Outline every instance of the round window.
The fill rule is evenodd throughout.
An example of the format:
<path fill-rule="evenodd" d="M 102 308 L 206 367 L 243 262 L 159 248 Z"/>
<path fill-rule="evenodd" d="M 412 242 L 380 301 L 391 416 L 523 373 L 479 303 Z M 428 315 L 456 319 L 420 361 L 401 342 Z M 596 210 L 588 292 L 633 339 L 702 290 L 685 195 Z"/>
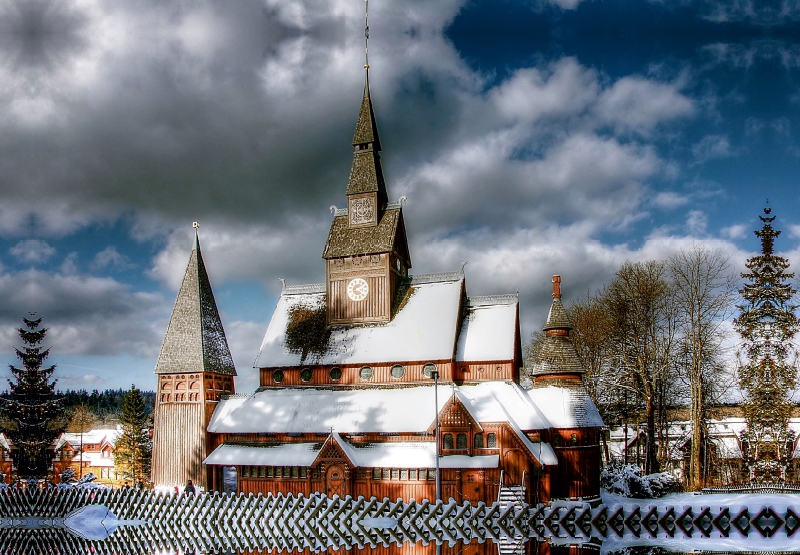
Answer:
<path fill-rule="evenodd" d="M 392 377 L 398 379 L 403 377 L 405 373 L 405 370 L 403 366 L 398 364 L 399 365 L 394 365 L 391 369 L 391 373 Z"/>
<path fill-rule="evenodd" d="M 342 376 L 342 372 L 341 368 L 337 367 L 333 367 L 330 371 L 329 375 L 331 380 L 336 381 L 340 380 Z"/>
<path fill-rule="evenodd" d="M 310 382 L 313 376 L 313 372 L 311 368 L 306 368 L 301 371 L 300 376 L 300 377 L 303 382 Z"/>
<path fill-rule="evenodd" d="M 284 377 L 284 372 L 281 370 L 277 370 L 272 373 L 272 378 L 275 383 L 280 383 L 283 381 Z"/>
<path fill-rule="evenodd" d="M 372 368 L 368 366 L 365 366 L 361 368 L 360 372 L 360 376 L 362 380 L 369 380 L 372 378 L 373 372 Z"/>
<path fill-rule="evenodd" d="M 433 374 L 437 369 L 436 365 L 432 363 L 428 363 L 424 365 L 423 369 L 423 373 L 425 377 L 430 378 L 434 375 Z"/>

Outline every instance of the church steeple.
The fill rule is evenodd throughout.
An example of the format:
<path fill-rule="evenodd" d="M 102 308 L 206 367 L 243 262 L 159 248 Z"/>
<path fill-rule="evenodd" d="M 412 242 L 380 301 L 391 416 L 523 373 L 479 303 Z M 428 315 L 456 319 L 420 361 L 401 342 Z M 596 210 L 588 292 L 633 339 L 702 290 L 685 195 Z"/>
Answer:
<path fill-rule="evenodd" d="M 350 227 L 362 227 L 377 226 L 380 221 L 384 207 L 388 200 L 380 159 L 381 147 L 373 108 L 370 95 L 368 45 L 369 35 L 368 12 L 368 0 L 365 3 L 365 81 L 364 92 L 353 138 L 354 156 L 346 191 L 348 198 L 349 222 Z"/>
<path fill-rule="evenodd" d="M 207 437 L 206 430 L 210 417 L 221 397 L 235 392 L 233 380 L 236 372 L 200 249 L 196 222 L 193 247 L 156 364 L 155 372 L 158 376 L 155 405 L 152 465 L 152 478 L 156 486 L 172 486 L 185 484 L 188 479 L 203 487 L 210 483 L 210 478 L 202 463 L 207 451 Z"/>
<path fill-rule="evenodd" d="M 365 15 L 365 86 L 352 143 L 354 148 L 353 161 L 346 188 L 347 210 L 336 210 L 322 257 L 326 260 L 327 294 L 327 324 L 387 322 L 392 318 L 392 304 L 398 287 L 407 277 L 411 264 L 402 212 L 402 202 L 389 203 L 388 197 L 380 160 L 381 147 L 370 93 L 368 47 L 368 0 Z"/>
<path fill-rule="evenodd" d="M 236 372 L 232 358 L 201 253 L 198 236 L 195 232 L 194 244 L 180 290 L 177 297 L 154 372 L 160 374 L 193 371 L 203 371 L 236 376 Z"/>

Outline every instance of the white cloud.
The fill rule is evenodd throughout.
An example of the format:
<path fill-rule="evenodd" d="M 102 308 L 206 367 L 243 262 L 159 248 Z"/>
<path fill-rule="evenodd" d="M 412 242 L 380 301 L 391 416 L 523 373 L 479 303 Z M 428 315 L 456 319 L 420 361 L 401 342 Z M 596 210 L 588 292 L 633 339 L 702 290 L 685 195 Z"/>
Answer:
<path fill-rule="evenodd" d="M 170 305 L 161 295 L 132 291 L 130 287 L 112 279 L 78 275 L 50 274 L 35 269 L 22 272 L 0 274 L 0 296 L 5 299 L 0 311 L 0 327 L 13 338 L 13 331 L 22 315 L 34 312 L 44 317 L 46 326 L 52 328 L 47 338 L 54 350 L 64 354 L 100 355 L 126 353 L 155 357 L 164 330 L 156 331 L 153 321 L 169 312 Z M 17 342 L 9 341 L 0 346 L 0 351 Z"/>
<path fill-rule="evenodd" d="M 699 210 L 693 210 L 688 213 L 686 221 L 686 226 L 690 233 L 694 235 L 704 235 L 706 231 L 708 223 L 708 219 L 707 214 Z"/>
<path fill-rule="evenodd" d="M 603 92 L 598 102 L 596 112 L 601 120 L 623 131 L 628 130 L 646 134 L 661 123 L 678 118 L 692 116 L 695 112 L 695 104 L 691 99 L 680 93 L 676 85 L 657 82 L 639 77 L 623 77 L 615 82 L 612 87 Z"/>
<path fill-rule="evenodd" d="M 721 236 L 731 239 L 739 239 L 743 238 L 747 236 L 748 228 L 744 225 L 739 224 L 735 224 L 730 226 L 722 228 L 721 231 Z"/>
<path fill-rule="evenodd" d="M 709 160 L 729 157 L 734 155 L 729 139 L 726 135 L 706 135 L 697 143 L 692 146 L 691 150 L 694 158 L 697 163 L 703 163 Z"/>
<path fill-rule="evenodd" d="M 92 269 L 97 269 L 114 268 L 123 269 L 132 267 L 132 263 L 128 257 L 118 252 L 115 246 L 109 246 L 97 253 L 94 258 L 92 264 Z"/>
<path fill-rule="evenodd" d="M 9 252 L 19 261 L 28 264 L 39 264 L 44 262 L 55 254 L 56 250 L 45 241 L 36 239 L 29 239 L 18 242 Z"/>
<path fill-rule="evenodd" d="M 652 203 L 655 207 L 669 210 L 683 206 L 690 201 L 690 197 L 684 194 L 680 194 L 672 191 L 663 191 L 656 194 L 653 198 Z"/>

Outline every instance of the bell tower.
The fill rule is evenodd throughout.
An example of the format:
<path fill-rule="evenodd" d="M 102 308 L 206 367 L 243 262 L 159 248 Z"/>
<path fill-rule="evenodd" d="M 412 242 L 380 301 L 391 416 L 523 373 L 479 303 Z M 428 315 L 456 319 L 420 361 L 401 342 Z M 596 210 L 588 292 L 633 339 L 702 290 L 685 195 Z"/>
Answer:
<path fill-rule="evenodd" d="M 202 462 L 209 452 L 206 430 L 212 414 L 222 395 L 233 394 L 236 372 L 202 257 L 196 231 L 194 246 L 170 319 L 155 369 L 158 378 L 155 405 L 152 468 L 152 480 L 155 486 L 168 486 L 183 485 L 190 479 L 200 487 L 207 487 L 209 483 Z"/>
<path fill-rule="evenodd" d="M 381 147 L 369 89 L 368 56 L 365 65 L 365 87 L 352 144 L 354 148 L 353 160 L 346 190 L 347 208 L 336 210 L 322 257 L 326 260 L 327 324 L 387 322 L 391 319 L 392 304 L 399 284 L 407 277 L 411 264 L 402 212 L 402 202 L 389 202 L 380 161 Z M 367 24 L 364 35 L 368 42 L 369 28 Z"/>

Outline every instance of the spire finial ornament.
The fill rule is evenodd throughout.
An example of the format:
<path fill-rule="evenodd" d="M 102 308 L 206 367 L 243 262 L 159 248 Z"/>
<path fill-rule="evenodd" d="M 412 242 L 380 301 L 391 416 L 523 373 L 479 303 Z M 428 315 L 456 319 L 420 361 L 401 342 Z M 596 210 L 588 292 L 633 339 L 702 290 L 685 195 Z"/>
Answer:
<path fill-rule="evenodd" d="M 198 231 L 200 226 L 199 222 L 195 221 L 192 224 L 193 229 L 194 227 L 195 235 L 194 248 L 197 249 L 199 248 L 199 236 Z"/>
<path fill-rule="evenodd" d="M 368 52 L 369 29 L 368 20 L 368 10 L 369 0 L 365 0 L 365 63 L 364 67 L 366 71 L 367 77 L 368 79 L 368 71 L 369 67 Z"/>
<path fill-rule="evenodd" d="M 562 297 L 561 290 L 561 277 L 558 275 L 554 275 L 552 278 L 553 288 L 553 292 L 552 297 L 560 299 Z"/>

